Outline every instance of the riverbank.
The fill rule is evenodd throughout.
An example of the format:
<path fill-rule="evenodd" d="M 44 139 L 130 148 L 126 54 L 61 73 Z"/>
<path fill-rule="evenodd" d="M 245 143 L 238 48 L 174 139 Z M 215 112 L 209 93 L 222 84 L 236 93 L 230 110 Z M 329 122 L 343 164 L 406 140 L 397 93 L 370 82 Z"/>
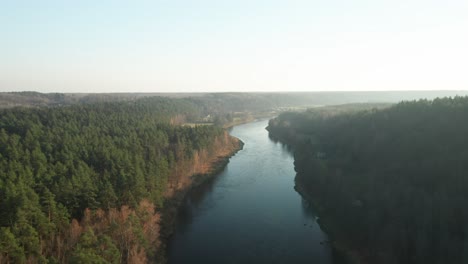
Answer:
<path fill-rule="evenodd" d="M 341 235 L 340 224 L 336 219 L 331 216 L 329 211 L 334 209 L 326 206 L 327 201 L 318 194 L 321 190 L 317 189 L 317 185 L 308 183 L 306 175 L 314 172 L 304 172 L 304 165 L 303 156 L 300 156 L 300 151 L 293 156 L 295 156 L 295 170 L 297 173 L 295 177 L 295 184 L 294 189 L 311 205 L 318 216 L 317 221 L 323 231 L 327 234 L 329 239 L 323 243 L 328 243 L 331 247 L 334 255 L 338 255 L 339 263 L 350 264 L 365 264 L 369 263 L 363 252 L 352 247 L 352 242 Z M 304 135 L 298 134 L 294 129 L 290 129 L 288 121 L 278 121 L 278 119 L 271 119 L 267 128 L 269 135 L 283 144 L 296 150 L 301 148 L 306 140 Z"/>
<path fill-rule="evenodd" d="M 189 175 L 190 183 L 177 190 L 169 195 L 165 202 L 164 208 L 161 213 L 162 215 L 160 225 L 160 237 L 161 243 L 156 258 L 156 263 L 167 263 L 167 243 L 174 231 L 175 223 L 179 207 L 188 193 L 194 188 L 208 180 L 216 176 L 223 171 L 226 166 L 229 162 L 230 158 L 243 148 L 244 143 L 236 137 L 229 136 L 234 144 L 230 147 L 219 153 L 216 153 L 215 157 L 209 160 L 205 165 L 203 170 Z"/>
<path fill-rule="evenodd" d="M 301 179 L 300 175 L 296 175 L 295 180 L 295 184 L 294 188 L 314 209 L 318 216 L 317 222 L 322 230 L 328 235 L 329 240 L 323 243 L 329 243 L 332 248 L 334 254 L 338 255 L 340 260 L 339 264 L 366 264 L 368 263 L 360 252 L 351 249 L 346 242 L 342 240 L 336 230 L 337 223 L 336 223 L 328 216 L 326 211 L 319 201 L 318 197 L 313 196 L 313 191 L 308 189 L 303 183 Z"/>
<path fill-rule="evenodd" d="M 242 117 L 238 117 L 234 119 L 234 120 L 223 125 L 223 128 L 228 129 L 226 128 L 231 128 L 235 126 L 249 123 L 265 119 L 270 119 L 278 115 L 277 114 L 276 112 L 267 112 L 265 113 L 251 113 L 247 114 Z"/>
<path fill-rule="evenodd" d="M 207 181 L 187 195 L 180 207 L 176 222 L 176 229 L 168 244 L 168 259 L 171 264 L 198 263 L 257 263 L 261 264 L 290 263 L 311 263 L 332 264 L 334 260 L 328 244 L 320 242 L 328 240 L 326 234 L 319 228 L 313 211 L 293 188 L 295 174 L 292 155 L 286 148 L 270 139 L 266 130 L 267 119 L 234 127 L 230 134 L 240 138 L 245 142 L 244 149 L 233 157 L 224 171 L 215 178 Z"/>

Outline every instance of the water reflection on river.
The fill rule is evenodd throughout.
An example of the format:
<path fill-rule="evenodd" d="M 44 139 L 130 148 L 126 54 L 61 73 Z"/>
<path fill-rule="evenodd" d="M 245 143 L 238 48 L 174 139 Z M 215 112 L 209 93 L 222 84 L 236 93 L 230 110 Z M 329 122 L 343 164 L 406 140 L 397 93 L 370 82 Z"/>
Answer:
<path fill-rule="evenodd" d="M 294 172 L 292 155 L 284 146 L 269 139 L 266 129 L 267 121 L 260 121 L 234 127 L 230 133 L 245 142 L 244 149 L 231 159 L 225 170 L 217 176 L 193 190 L 184 201 L 177 218 L 175 233 L 169 242 L 168 254 L 170 263 L 308 263 L 325 264 L 334 263 L 331 251 L 327 244 L 320 243 L 328 239 L 316 222 L 314 212 L 307 202 L 294 190 Z"/>

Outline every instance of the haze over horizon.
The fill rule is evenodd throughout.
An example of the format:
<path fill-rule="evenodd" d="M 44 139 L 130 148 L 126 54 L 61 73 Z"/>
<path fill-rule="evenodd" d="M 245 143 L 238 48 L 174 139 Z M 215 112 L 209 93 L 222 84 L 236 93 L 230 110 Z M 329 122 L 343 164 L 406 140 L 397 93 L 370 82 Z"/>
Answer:
<path fill-rule="evenodd" d="M 226 1 L 222 0 L 188 1 L 76 1 L 0 1 L 0 91 L 79 92 L 243 92 L 289 91 L 468 90 L 468 1 L 367 1 L 361 0 L 350 2 L 335 0 L 323 2 L 313 1 Z"/>

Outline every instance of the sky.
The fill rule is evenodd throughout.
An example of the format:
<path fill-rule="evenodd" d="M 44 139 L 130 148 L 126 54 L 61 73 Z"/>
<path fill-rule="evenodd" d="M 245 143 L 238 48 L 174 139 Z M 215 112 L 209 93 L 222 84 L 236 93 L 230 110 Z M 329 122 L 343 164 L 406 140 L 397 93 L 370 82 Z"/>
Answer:
<path fill-rule="evenodd" d="M 190 1 L 174 0 L 133 1 L 111 0 L 56 0 L 0 0 L 0 91 L 80 92 L 164 92 L 287 91 L 414 90 L 468 90 L 468 0 L 367 0 L 307 0 L 194 0 Z"/>

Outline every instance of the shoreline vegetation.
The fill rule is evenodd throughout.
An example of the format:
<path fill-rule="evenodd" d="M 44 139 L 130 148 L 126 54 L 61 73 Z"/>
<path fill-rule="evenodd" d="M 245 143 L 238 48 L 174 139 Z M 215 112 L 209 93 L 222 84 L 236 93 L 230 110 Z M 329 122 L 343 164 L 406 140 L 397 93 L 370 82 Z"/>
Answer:
<path fill-rule="evenodd" d="M 317 222 L 322 230 L 328 235 L 328 240 L 323 243 L 329 243 L 334 254 L 338 255 L 340 258 L 340 264 L 367 264 L 367 263 L 358 252 L 351 250 L 347 245 L 347 244 L 340 240 L 340 236 L 336 232 L 336 224 L 331 218 L 327 216 L 325 208 L 322 207 L 318 201 L 318 197 L 314 196 L 312 190 L 308 190 L 301 181 L 301 177 L 298 175 L 296 175 L 294 188 L 296 192 L 300 194 L 302 198 L 306 200 L 312 207 L 317 213 Z"/>
<path fill-rule="evenodd" d="M 468 263 L 468 213 L 466 206 L 468 199 L 467 156 L 468 142 L 466 138 L 468 127 L 466 120 L 468 113 L 468 96 L 428 100 L 406 101 L 390 106 L 358 110 L 333 107 L 313 109 L 300 113 L 284 113 L 269 122 L 268 130 L 270 135 L 293 149 L 296 174 L 296 189 L 314 205 L 320 217 L 320 224 L 331 237 L 332 245 L 348 255 L 356 263 L 409 264 Z"/>
<path fill-rule="evenodd" d="M 326 202 L 320 199 L 320 197 L 313 194 L 318 190 L 313 188 L 313 185 L 307 184 L 307 174 L 309 173 L 301 168 L 302 164 L 296 160 L 298 155 L 305 155 L 302 153 L 296 153 L 302 151 L 300 145 L 310 140 L 309 136 L 296 130 L 298 122 L 303 122 L 305 125 L 308 120 L 307 117 L 308 113 L 319 116 L 325 119 L 336 116 L 374 109 L 384 109 L 392 106 L 390 104 L 344 104 L 346 105 L 329 106 L 325 106 L 309 109 L 305 112 L 285 112 L 270 120 L 267 129 L 271 138 L 284 144 L 294 152 L 294 167 L 296 172 L 294 189 L 312 206 L 317 213 L 317 222 L 322 230 L 327 234 L 328 240 L 323 243 L 329 243 L 333 253 L 340 257 L 339 263 L 348 264 L 366 264 L 370 263 L 359 250 L 353 249 L 351 245 L 353 241 L 349 241 L 339 233 L 339 221 L 332 216 L 327 214 L 327 211 L 333 209 L 325 207 Z"/>
<path fill-rule="evenodd" d="M 218 126 L 183 126 L 183 122 L 200 120 L 204 115 L 203 104 L 199 105 L 188 100 L 155 97 L 123 102 L 102 102 L 61 107 L 23 108 L 19 107 L 0 110 L 0 220 L 0 263 L 142 263 L 165 260 L 164 243 L 160 241 L 167 235 L 160 225 L 162 214 L 193 185 L 198 184 L 224 166 L 230 157 L 241 148 L 242 142 L 228 134 L 226 130 Z"/>
<path fill-rule="evenodd" d="M 158 263 L 167 263 L 167 243 L 174 232 L 175 222 L 181 204 L 189 192 L 193 189 L 221 173 L 227 165 L 232 157 L 243 148 L 244 143 L 237 138 L 230 136 L 233 142 L 229 148 L 209 159 L 204 170 L 195 172 L 190 175 L 190 183 L 185 185 L 169 195 L 165 203 L 165 206 L 161 213 L 162 214 L 161 223 L 161 234 L 160 232 L 161 242 L 160 253 L 157 257 Z"/>

